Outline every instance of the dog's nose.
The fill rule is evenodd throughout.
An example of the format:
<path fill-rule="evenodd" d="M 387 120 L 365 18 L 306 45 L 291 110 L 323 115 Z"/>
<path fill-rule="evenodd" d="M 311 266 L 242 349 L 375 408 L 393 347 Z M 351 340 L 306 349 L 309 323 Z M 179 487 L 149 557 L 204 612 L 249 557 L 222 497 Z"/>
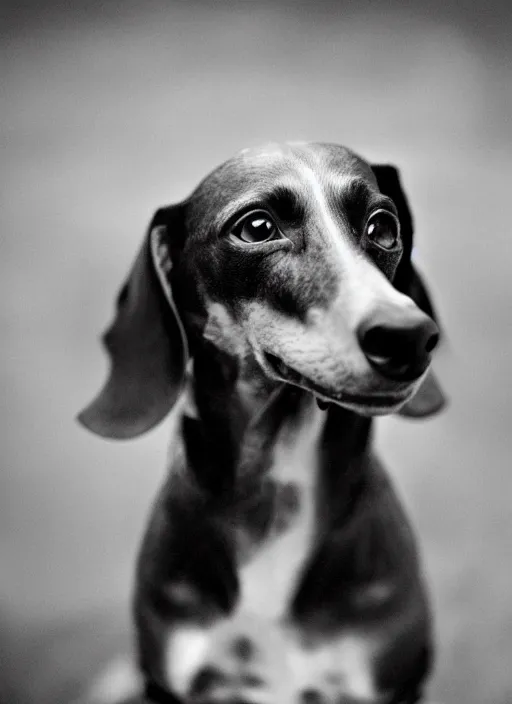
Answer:
<path fill-rule="evenodd" d="M 385 377 L 399 381 L 409 381 L 419 378 L 429 365 L 431 354 L 439 342 L 439 330 L 434 321 L 418 309 L 409 311 L 380 310 L 367 319 L 358 327 L 357 334 L 360 346 L 371 365 Z"/>

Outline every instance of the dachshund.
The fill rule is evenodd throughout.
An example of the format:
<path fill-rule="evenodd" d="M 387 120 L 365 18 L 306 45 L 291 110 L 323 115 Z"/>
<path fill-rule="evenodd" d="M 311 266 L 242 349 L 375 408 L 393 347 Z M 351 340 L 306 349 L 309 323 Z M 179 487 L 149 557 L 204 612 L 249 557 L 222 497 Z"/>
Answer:
<path fill-rule="evenodd" d="M 213 171 L 184 202 L 157 209 L 132 270 L 118 296 L 116 318 L 103 338 L 111 360 L 110 376 L 98 396 L 78 417 L 87 428 L 105 438 L 129 439 L 149 431 L 175 409 L 168 473 L 152 511 L 138 560 L 134 604 L 138 659 L 147 701 L 204 704 L 411 704 L 420 700 L 433 658 L 432 617 L 415 535 L 388 476 L 372 450 L 372 417 L 393 413 L 418 418 L 435 414 L 446 401 L 430 362 L 440 335 L 429 293 L 412 260 L 413 221 L 396 167 L 370 164 L 343 146 L 320 143 L 292 143 L 245 149 Z"/>

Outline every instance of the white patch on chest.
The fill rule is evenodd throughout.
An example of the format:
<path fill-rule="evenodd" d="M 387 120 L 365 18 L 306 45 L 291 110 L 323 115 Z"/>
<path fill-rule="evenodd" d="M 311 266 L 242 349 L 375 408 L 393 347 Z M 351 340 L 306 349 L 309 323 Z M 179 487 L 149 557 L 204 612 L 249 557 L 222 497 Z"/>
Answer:
<path fill-rule="evenodd" d="M 315 687 L 322 683 L 329 689 L 333 700 L 339 700 L 340 696 L 345 695 L 352 697 L 361 702 L 374 702 L 378 694 L 375 686 L 373 670 L 373 661 L 379 645 L 377 638 L 352 632 L 342 635 L 314 649 L 299 648 L 295 645 L 289 650 L 288 659 L 291 676 L 295 684 L 296 691 Z"/>
<path fill-rule="evenodd" d="M 377 694 L 374 681 L 372 662 L 376 649 L 374 640 L 356 635 L 347 635 L 339 641 L 335 652 L 337 671 L 341 677 L 343 689 L 352 696 L 360 699 L 374 701 Z"/>
<path fill-rule="evenodd" d="M 264 691 L 257 691 L 258 701 L 264 702 L 263 694 L 270 697 L 268 701 L 295 704 L 304 690 L 318 690 L 328 695 L 329 701 L 342 701 L 344 696 L 351 696 L 361 702 L 375 702 L 377 695 L 374 676 L 374 660 L 382 645 L 381 638 L 376 634 L 349 630 L 317 643 L 305 644 L 300 630 L 296 631 L 294 625 L 283 620 L 301 577 L 301 573 L 316 538 L 316 492 L 319 468 L 319 442 L 326 415 L 312 403 L 295 426 L 284 427 L 278 436 L 269 475 L 283 483 L 294 482 L 300 495 L 300 506 L 289 527 L 263 541 L 248 562 L 239 568 L 240 596 L 235 612 L 206 628 L 188 626 L 174 627 L 167 637 L 164 672 L 169 686 L 180 696 L 186 697 L 195 676 L 203 667 L 215 666 L 228 677 L 231 695 L 251 702 L 252 691 L 244 691 L 242 696 L 236 683 L 239 664 L 233 654 L 233 641 L 241 635 L 255 645 L 256 657 L 252 664 L 265 683 Z"/>
<path fill-rule="evenodd" d="M 312 404 L 298 424 L 294 428 L 285 427 L 279 436 L 275 448 L 270 476 L 282 482 L 293 482 L 299 490 L 300 504 L 298 515 L 294 516 L 292 525 L 277 536 L 264 543 L 251 559 L 240 571 L 240 598 L 237 611 L 270 620 L 279 619 L 286 611 L 306 559 L 310 552 L 315 533 L 315 494 L 318 471 L 318 456 L 319 438 L 326 415 Z"/>

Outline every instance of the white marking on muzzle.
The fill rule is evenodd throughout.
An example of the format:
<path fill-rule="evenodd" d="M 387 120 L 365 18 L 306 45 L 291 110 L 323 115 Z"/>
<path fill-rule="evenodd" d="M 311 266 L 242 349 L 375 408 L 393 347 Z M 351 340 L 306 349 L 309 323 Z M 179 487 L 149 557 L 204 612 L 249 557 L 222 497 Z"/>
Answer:
<path fill-rule="evenodd" d="M 317 176 L 310 167 L 302 166 L 301 173 L 311 188 L 315 203 L 323 224 L 323 234 L 337 259 L 333 264 L 339 268 L 339 289 L 338 294 L 332 305 L 332 310 L 342 313 L 351 330 L 355 331 L 360 322 L 380 303 L 396 306 L 401 308 L 415 306 L 411 299 L 396 290 L 380 270 L 342 234 L 329 206 L 324 189 Z"/>
<path fill-rule="evenodd" d="M 329 235 L 328 239 L 329 243 L 339 255 L 340 259 L 340 263 L 343 267 L 350 261 L 348 257 L 354 257 L 355 251 L 349 243 L 345 242 L 340 233 L 340 228 L 336 223 L 328 204 L 324 190 L 314 171 L 309 166 L 301 166 L 301 172 L 302 176 L 311 188 L 315 203 L 322 220 L 323 226 L 323 233 Z"/>

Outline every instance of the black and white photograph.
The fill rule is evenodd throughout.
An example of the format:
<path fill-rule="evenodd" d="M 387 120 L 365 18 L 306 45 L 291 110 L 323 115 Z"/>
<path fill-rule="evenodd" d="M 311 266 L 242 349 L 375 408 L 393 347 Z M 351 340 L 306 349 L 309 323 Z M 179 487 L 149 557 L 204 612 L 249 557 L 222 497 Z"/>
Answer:
<path fill-rule="evenodd" d="M 7 2 L 2 6 L 0 27 L 2 140 L 0 296 L 1 377 L 0 564 L 0 704 L 512 704 L 512 256 L 509 207 L 512 165 L 512 4 L 503 1 L 193 0 Z"/>

